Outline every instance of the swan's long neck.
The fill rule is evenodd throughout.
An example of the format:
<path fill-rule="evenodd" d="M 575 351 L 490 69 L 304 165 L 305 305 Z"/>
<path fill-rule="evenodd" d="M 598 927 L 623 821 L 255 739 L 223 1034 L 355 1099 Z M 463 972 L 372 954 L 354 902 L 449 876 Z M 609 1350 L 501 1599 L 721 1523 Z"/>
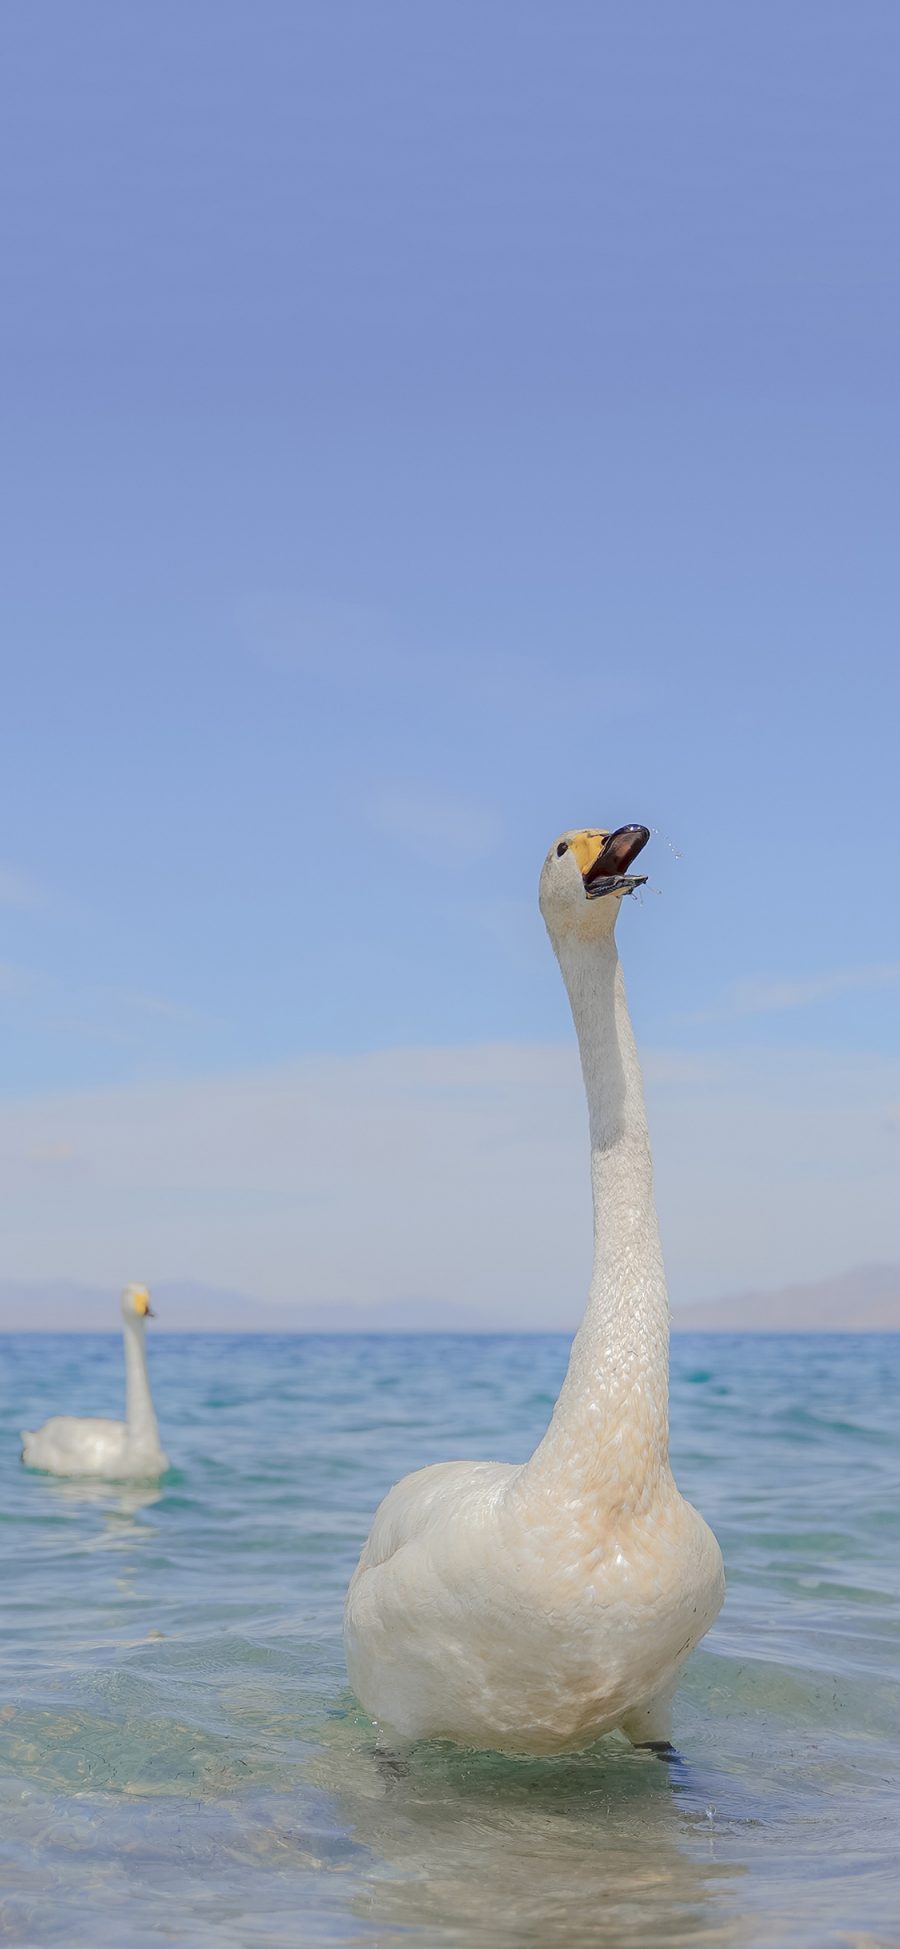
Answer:
<path fill-rule="evenodd" d="M 143 1446 L 159 1445 L 158 1426 L 151 1396 L 147 1367 L 144 1327 L 136 1318 L 133 1322 L 126 1319 L 124 1326 L 124 1345 L 126 1392 L 126 1422 L 129 1438 Z"/>
<path fill-rule="evenodd" d="M 576 1026 L 589 1109 L 594 1220 L 594 1264 L 586 1312 L 572 1348 L 568 1371 L 548 1433 L 529 1465 L 529 1472 L 553 1475 L 565 1495 L 600 1501 L 617 1510 L 646 1506 L 668 1466 L 668 1302 L 653 1193 L 651 1160 L 640 1069 L 613 932 L 600 939 L 565 938 L 556 946 Z"/>

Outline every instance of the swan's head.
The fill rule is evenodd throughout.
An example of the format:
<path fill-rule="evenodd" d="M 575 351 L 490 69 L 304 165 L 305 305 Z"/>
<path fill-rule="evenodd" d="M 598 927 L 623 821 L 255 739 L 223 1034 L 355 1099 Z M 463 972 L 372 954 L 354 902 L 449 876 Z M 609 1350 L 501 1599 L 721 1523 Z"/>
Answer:
<path fill-rule="evenodd" d="M 641 825 L 627 825 L 612 831 L 581 829 L 562 834 L 549 849 L 541 874 L 539 898 L 541 911 L 552 936 L 568 931 L 584 937 L 596 937 L 613 932 L 621 897 L 644 883 L 647 876 L 629 876 L 628 869 L 650 838 L 649 829 Z"/>
<path fill-rule="evenodd" d="M 128 1284 L 122 1296 L 122 1312 L 125 1321 L 141 1320 L 154 1317 L 148 1290 L 144 1285 Z"/>

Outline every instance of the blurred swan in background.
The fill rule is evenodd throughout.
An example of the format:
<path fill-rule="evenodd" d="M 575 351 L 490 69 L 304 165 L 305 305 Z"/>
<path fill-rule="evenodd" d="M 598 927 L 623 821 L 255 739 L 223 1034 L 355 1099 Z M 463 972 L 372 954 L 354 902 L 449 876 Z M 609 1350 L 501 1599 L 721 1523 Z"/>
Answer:
<path fill-rule="evenodd" d="M 595 1246 L 589 1299 L 549 1430 L 525 1466 L 458 1461 L 427 1467 L 395 1485 L 378 1510 L 346 1598 L 345 1637 L 349 1679 L 387 1746 L 435 1736 L 473 1748 L 548 1755 L 580 1748 L 618 1727 L 635 1743 L 671 1752 L 671 1699 L 679 1667 L 718 1615 L 725 1589 L 720 1550 L 705 1522 L 677 1491 L 668 1460 L 668 1302 L 659 1240 L 641 1076 L 615 942 L 621 898 L 642 882 L 627 871 L 650 836 L 646 827 L 630 828 L 570 831 L 551 846 L 540 879 L 540 905 L 566 984 L 576 1028 L 589 1107 Z"/>
<path fill-rule="evenodd" d="M 152 1479 L 164 1473 L 169 1463 L 161 1446 L 147 1370 L 145 1331 L 147 1317 L 153 1317 L 149 1293 L 143 1285 L 127 1285 L 121 1298 L 126 1382 L 126 1420 L 64 1416 L 51 1417 L 38 1431 L 22 1430 L 22 1461 L 31 1468 L 65 1476 L 97 1477 L 109 1480 Z"/>

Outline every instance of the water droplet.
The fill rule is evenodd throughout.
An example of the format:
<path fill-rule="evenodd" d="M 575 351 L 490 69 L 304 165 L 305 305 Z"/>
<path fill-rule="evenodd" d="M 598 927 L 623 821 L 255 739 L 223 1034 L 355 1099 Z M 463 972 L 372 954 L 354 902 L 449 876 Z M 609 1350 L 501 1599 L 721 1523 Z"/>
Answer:
<path fill-rule="evenodd" d="M 654 826 L 651 830 L 654 834 L 662 839 L 669 849 L 675 859 L 681 860 L 683 856 L 682 852 L 660 828 Z"/>

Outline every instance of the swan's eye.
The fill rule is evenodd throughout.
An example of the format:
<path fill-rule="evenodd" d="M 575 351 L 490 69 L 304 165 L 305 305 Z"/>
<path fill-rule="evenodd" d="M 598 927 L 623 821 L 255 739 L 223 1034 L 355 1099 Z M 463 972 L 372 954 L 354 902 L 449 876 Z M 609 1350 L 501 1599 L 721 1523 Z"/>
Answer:
<path fill-rule="evenodd" d="M 568 842 L 562 840 L 557 847 L 557 858 L 562 856 L 568 851 Z"/>

